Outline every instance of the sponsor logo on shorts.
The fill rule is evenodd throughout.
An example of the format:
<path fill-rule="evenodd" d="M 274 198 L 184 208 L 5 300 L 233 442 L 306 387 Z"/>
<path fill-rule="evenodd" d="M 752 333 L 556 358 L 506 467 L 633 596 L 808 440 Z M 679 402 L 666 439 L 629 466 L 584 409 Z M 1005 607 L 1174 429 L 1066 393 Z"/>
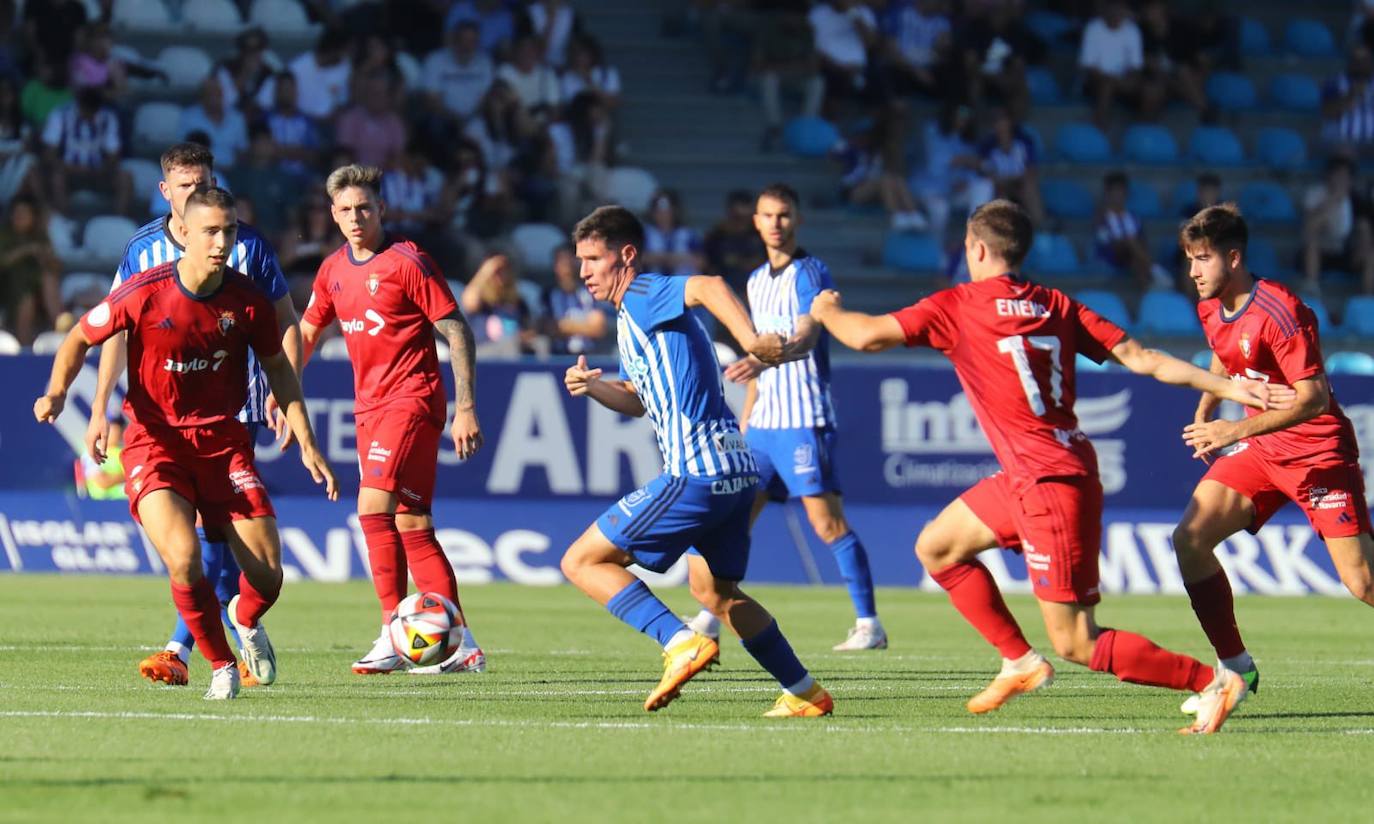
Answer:
<path fill-rule="evenodd" d="M 1346 509 L 1350 502 L 1350 496 L 1348 492 L 1340 490 L 1331 490 L 1325 487 L 1312 487 L 1308 493 L 1311 509 L 1323 510 Z"/>
<path fill-rule="evenodd" d="M 758 477 L 754 475 L 748 475 L 712 481 L 711 490 L 713 495 L 733 495 L 752 488 L 758 484 Z"/>
<path fill-rule="evenodd" d="M 392 450 L 382 447 L 378 441 L 375 440 L 371 442 L 367 455 L 367 462 L 385 463 L 392 454 Z"/>
<path fill-rule="evenodd" d="M 1038 552 L 1029 544 L 1023 543 L 1023 548 L 1024 556 L 1028 569 L 1039 571 L 1049 571 L 1052 559 L 1050 555 Z"/>
<path fill-rule="evenodd" d="M 417 501 L 422 499 L 421 495 L 405 487 L 400 487 L 400 493 L 409 498 Z"/>
<path fill-rule="evenodd" d="M 794 474 L 806 474 L 816 471 L 814 448 L 809 444 L 800 444 L 795 448 L 793 453 L 794 465 Z"/>
<path fill-rule="evenodd" d="M 236 494 L 241 494 L 249 490 L 263 488 L 264 485 L 253 470 L 235 470 L 229 474 L 229 479 Z"/>

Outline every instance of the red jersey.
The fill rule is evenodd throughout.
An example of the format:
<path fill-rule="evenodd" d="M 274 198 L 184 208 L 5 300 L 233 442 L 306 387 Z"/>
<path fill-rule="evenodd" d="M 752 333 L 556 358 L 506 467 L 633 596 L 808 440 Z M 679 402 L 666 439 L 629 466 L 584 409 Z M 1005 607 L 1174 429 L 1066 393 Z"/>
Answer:
<path fill-rule="evenodd" d="M 247 399 L 249 346 L 263 360 L 281 352 L 281 338 L 274 306 L 246 275 L 226 269 L 220 289 L 203 297 L 189 292 L 179 281 L 175 262 L 168 262 L 129 278 L 79 321 L 87 340 L 97 345 L 120 331 L 128 330 L 129 385 L 124 409 L 131 419 L 145 426 L 202 427 L 236 419 Z"/>
<path fill-rule="evenodd" d="M 411 407 L 414 413 L 445 420 L 447 412 L 434 335 L 434 323 L 456 311 L 457 305 L 449 287 L 434 261 L 411 241 L 390 235 L 379 252 L 364 262 L 356 262 L 347 243 L 323 261 L 318 272 L 304 320 L 320 328 L 339 318 L 355 377 L 355 417 L 397 404 Z"/>
<path fill-rule="evenodd" d="M 1080 353 L 1099 363 L 1110 357 L 1110 350 L 1127 338 L 1125 331 L 1058 291 L 1008 275 L 942 290 L 905 309 L 893 313 L 904 331 L 907 346 L 927 345 L 947 354 L 1002 468 L 1016 486 L 1051 477 L 1097 476 L 1096 456 L 1086 436 L 1079 430 L 1075 411 L 1075 356 Z"/>
<path fill-rule="evenodd" d="M 1235 315 L 1227 318 L 1218 298 L 1199 302 L 1197 309 L 1209 345 L 1233 379 L 1248 378 L 1290 386 L 1324 373 L 1317 320 L 1312 310 L 1288 288 L 1271 280 L 1257 279 L 1249 298 Z M 1353 426 L 1342 410 L 1332 389 L 1328 409 L 1320 415 L 1294 426 L 1250 439 L 1251 446 L 1265 457 L 1280 462 L 1327 463 L 1335 456 L 1346 461 L 1359 457 Z M 1259 414 L 1259 410 L 1246 408 L 1247 415 Z"/>

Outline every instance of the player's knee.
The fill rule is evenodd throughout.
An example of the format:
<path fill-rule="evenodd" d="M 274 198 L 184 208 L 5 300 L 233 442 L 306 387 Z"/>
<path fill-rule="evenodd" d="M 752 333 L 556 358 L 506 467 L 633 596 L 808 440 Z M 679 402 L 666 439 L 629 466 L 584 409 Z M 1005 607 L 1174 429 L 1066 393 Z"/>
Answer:
<path fill-rule="evenodd" d="M 929 571 L 934 572 L 946 568 L 955 562 L 956 551 L 953 545 L 942 536 L 929 530 L 923 530 L 918 536 L 915 546 L 915 554 L 922 565 Z"/>
<path fill-rule="evenodd" d="M 1374 577 L 1369 569 L 1363 568 L 1356 570 L 1341 570 L 1342 581 L 1354 597 L 1369 605 L 1374 606 Z"/>
<path fill-rule="evenodd" d="M 1069 630 L 1050 632 L 1050 641 L 1056 655 L 1065 660 L 1085 666 L 1089 666 L 1092 656 L 1093 641 L 1084 633 Z"/>
<path fill-rule="evenodd" d="M 1205 539 L 1198 528 L 1190 522 L 1182 522 L 1175 527 L 1172 536 L 1172 545 L 1177 555 L 1192 555 L 1199 551 Z"/>
<path fill-rule="evenodd" d="M 560 561 L 560 570 L 565 577 L 570 581 L 576 581 L 584 566 L 584 560 L 576 551 L 576 547 L 571 547 L 564 555 Z"/>

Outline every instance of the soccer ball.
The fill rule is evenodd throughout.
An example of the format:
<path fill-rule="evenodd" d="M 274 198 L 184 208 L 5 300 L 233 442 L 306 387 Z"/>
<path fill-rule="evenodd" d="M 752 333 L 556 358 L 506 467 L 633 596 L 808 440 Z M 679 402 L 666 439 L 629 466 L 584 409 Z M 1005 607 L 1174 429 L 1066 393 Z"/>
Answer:
<path fill-rule="evenodd" d="M 426 666 L 439 663 L 449 657 L 460 645 L 462 638 L 462 624 L 457 607 L 445 597 L 437 593 L 424 592 L 411 595 L 402 600 L 391 614 L 388 626 L 389 637 L 396 654 L 417 666 Z"/>

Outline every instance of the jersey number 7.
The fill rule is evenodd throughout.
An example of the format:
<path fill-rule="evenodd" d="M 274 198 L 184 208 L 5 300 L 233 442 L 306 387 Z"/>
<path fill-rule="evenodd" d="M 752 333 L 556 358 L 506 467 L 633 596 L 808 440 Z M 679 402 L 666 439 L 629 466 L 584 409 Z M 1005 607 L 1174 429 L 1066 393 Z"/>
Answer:
<path fill-rule="evenodd" d="M 1054 336 L 1031 336 L 1015 335 L 998 339 L 998 352 L 1010 354 L 1032 412 L 1039 417 L 1047 413 L 1039 382 L 1034 371 L 1027 347 L 1049 352 L 1050 372 L 1049 381 L 1052 402 L 1057 408 L 1062 400 L 1062 387 L 1061 340 Z"/>

